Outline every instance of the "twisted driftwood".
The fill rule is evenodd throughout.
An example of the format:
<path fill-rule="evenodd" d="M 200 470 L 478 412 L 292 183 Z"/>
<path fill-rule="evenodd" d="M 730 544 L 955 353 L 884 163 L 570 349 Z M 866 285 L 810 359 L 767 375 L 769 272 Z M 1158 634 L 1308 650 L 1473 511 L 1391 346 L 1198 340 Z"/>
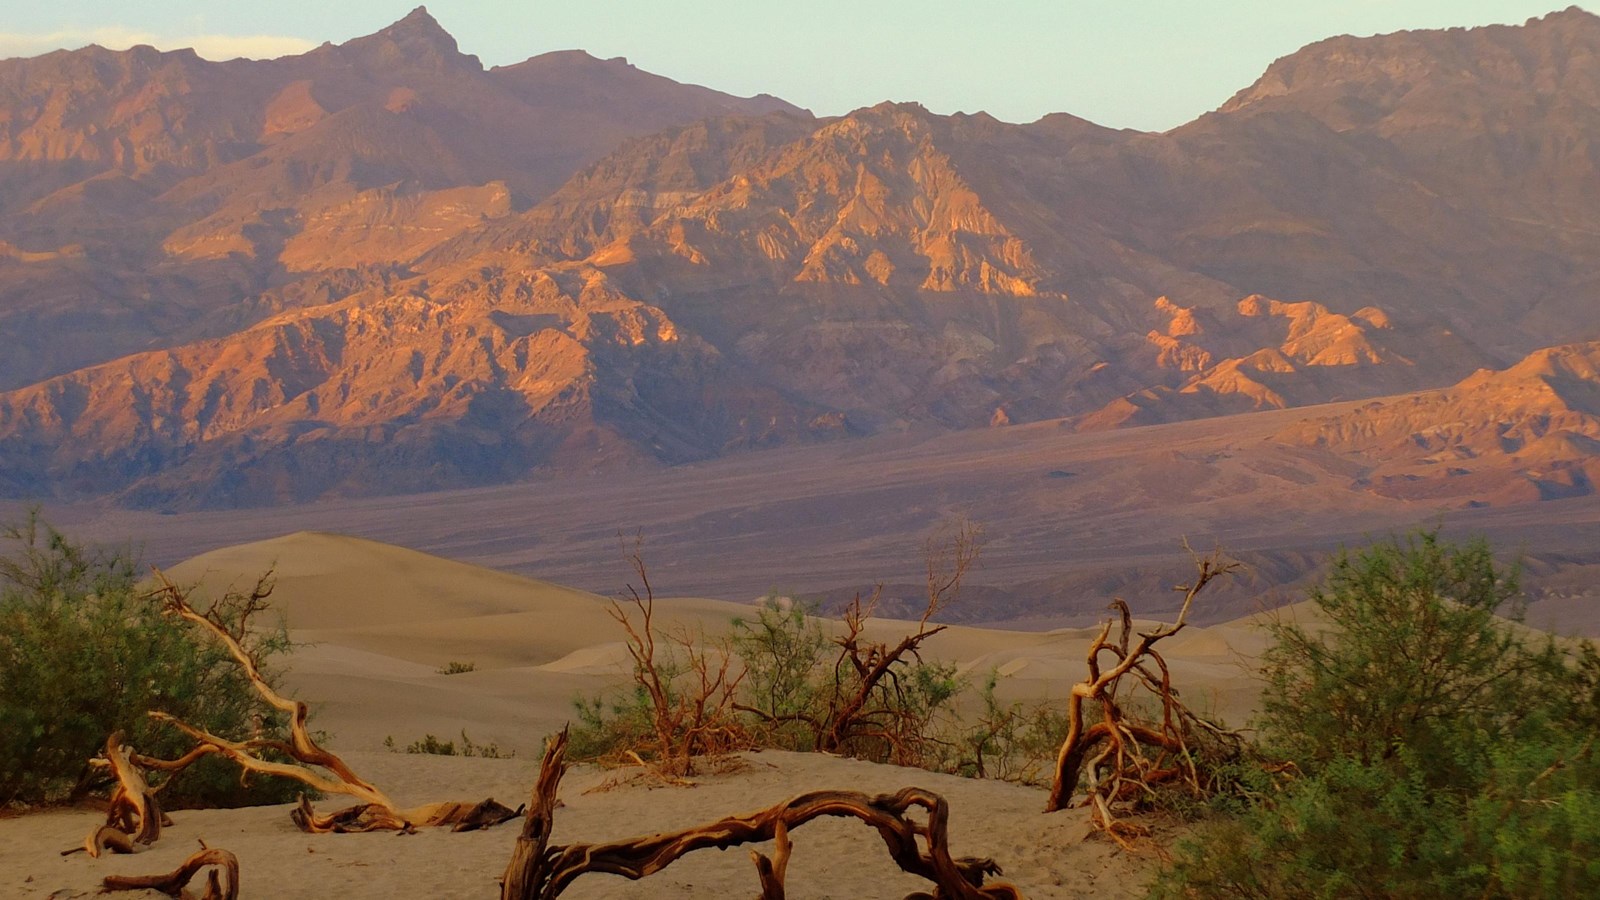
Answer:
<path fill-rule="evenodd" d="M 172 872 L 159 875 L 137 876 L 108 876 L 103 879 L 103 892 L 149 889 L 183 900 L 237 900 L 239 887 L 239 864 L 235 855 L 227 850 L 207 848 L 202 841 L 202 849 L 191 856 Z M 207 885 L 203 894 L 196 895 L 185 889 L 190 881 L 202 870 L 207 870 Z"/>
<path fill-rule="evenodd" d="M 273 586 L 266 576 L 246 598 L 239 621 L 231 629 L 215 606 L 202 613 L 190 604 L 186 594 L 157 569 L 160 586 L 151 596 L 162 604 L 164 613 L 185 619 L 212 633 L 227 649 L 258 694 L 271 706 L 289 715 L 290 741 L 258 737 L 242 741 L 227 740 L 158 710 L 149 712 L 150 717 L 175 727 L 198 742 L 195 748 L 178 760 L 140 760 L 150 767 L 175 772 L 209 753 L 226 757 L 250 772 L 291 778 L 319 792 L 349 796 L 361 801 L 354 806 L 325 815 L 316 814 L 304 794 L 290 816 L 302 830 L 314 833 L 388 830 L 409 831 L 419 826 L 453 825 L 459 831 L 499 824 L 518 814 L 491 799 L 478 803 L 452 801 L 408 809 L 398 808 L 379 788 L 358 776 L 342 758 L 320 746 L 307 729 L 309 710 L 306 703 L 281 696 L 263 677 L 257 658 L 242 642 L 248 616 L 263 609 Z M 262 758 L 260 751 L 271 751 L 296 761 L 288 763 Z M 332 778 L 308 767 L 326 769 Z"/>
<path fill-rule="evenodd" d="M 1172 685 L 1167 664 L 1154 645 L 1187 627 L 1187 615 L 1197 594 L 1218 577 L 1235 571 L 1238 566 L 1215 555 L 1196 559 L 1197 573 L 1194 583 L 1176 588 L 1186 593 L 1175 622 L 1139 634 L 1138 642 L 1129 646 L 1133 630 L 1131 612 L 1122 599 L 1112 601 L 1120 626 L 1115 643 L 1110 639 L 1114 622 L 1108 619 L 1087 651 L 1088 678 L 1073 687 L 1068 703 L 1068 733 L 1058 753 L 1055 776 L 1045 810 L 1050 813 L 1068 807 L 1081 777 L 1085 780 L 1097 823 L 1116 839 L 1120 824 L 1112 813 L 1113 804 L 1147 794 L 1153 785 L 1183 779 L 1199 790 L 1200 778 L 1189 743 L 1194 732 L 1203 731 L 1223 740 L 1237 742 L 1237 735 L 1197 716 L 1180 701 Z M 1118 687 L 1125 676 L 1130 676 L 1156 696 L 1161 706 L 1161 721 L 1147 724 L 1129 720 L 1117 700 Z M 1089 725 L 1085 720 L 1084 703 L 1092 700 L 1099 704 L 1102 719 Z M 1101 671 L 1101 656 L 1105 652 L 1115 661 L 1110 669 Z"/>
<path fill-rule="evenodd" d="M 108 737 L 103 759 L 97 759 L 92 762 L 111 769 L 118 783 L 108 806 L 106 821 L 86 836 L 83 846 L 63 851 L 63 856 L 83 849 L 93 858 L 105 853 L 130 854 L 159 840 L 162 826 L 171 823 L 160 809 L 155 790 L 151 788 L 136 763 L 138 756 L 122 743 L 124 734 L 119 730 Z"/>
<path fill-rule="evenodd" d="M 724 848 L 779 839 L 778 862 L 757 863 L 765 897 L 782 897 L 782 875 L 787 864 L 787 832 L 821 816 L 855 817 L 876 829 L 898 867 L 935 883 L 937 897 L 959 900 L 1020 900 L 1021 894 L 1010 884 L 983 885 L 984 878 L 1002 871 L 988 858 L 952 858 L 947 844 L 948 804 L 941 796 L 914 787 L 892 794 L 873 796 L 853 791 L 817 791 L 801 795 L 767 809 L 741 816 L 732 816 L 680 831 L 596 844 L 551 845 L 550 840 L 559 781 L 565 772 L 566 731 L 549 741 L 521 833 L 502 882 L 502 900 L 553 900 L 578 877 L 591 871 L 613 874 L 636 880 L 660 871 L 687 853 L 706 848 Z M 913 807 L 921 807 L 927 814 L 927 824 L 918 824 L 905 814 Z"/>

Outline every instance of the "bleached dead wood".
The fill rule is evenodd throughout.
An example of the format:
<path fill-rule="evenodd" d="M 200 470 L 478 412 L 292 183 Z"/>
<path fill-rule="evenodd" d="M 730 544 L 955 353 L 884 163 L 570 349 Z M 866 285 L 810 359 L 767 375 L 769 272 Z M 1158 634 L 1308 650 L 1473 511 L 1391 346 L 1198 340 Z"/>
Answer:
<path fill-rule="evenodd" d="M 232 628 L 215 605 L 202 612 L 189 603 L 187 594 L 157 569 L 158 589 L 151 594 L 166 614 L 182 618 L 213 634 L 225 647 L 257 693 L 272 707 L 288 715 L 289 741 L 258 737 L 237 741 L 213 734 L 159 710 L 148 712 L 151 717 L 181 731 L 196 741 L 195 748 L 178 760 L 145 760 L 151 767 L 175 771 L 210 753 L 225 757 L 248 772 L 290 778 L 322 793 L 348 796 L 360 801 L 354 806 L 325 815 L 317 814 L 304 794 L 290 816 L 299 828 L 312 833 L 388 830 L 407 831 L 419 826 L 454 825 L 458 831 L 500 823 L 517 814 L 490 799 L 479 803 L 451 801 L 402 810 L 376 786 L 359 776 L 341 757 L 319 745 L 306 726 L 310 710 L 304 702 L 281 696 L 262 674 L 259 660 L 243 643 L 249 617 L 263 608 L 272 588 L 270 579 L 264 576 L 250 595 L 241 597 L 242 605 Z M 272 752 L 293 762 L 265 758 L 262 752 Z"/>
<path fill-rule="evenodd" d="M 155 793 L 134 761 L 135 755 L 130 747 L 123 744 L 123 732 L 119 731 L 108 737 L 103 758 L 94 761 L 111 769 L 117 784 L 109 803 L 105 822 L 87 835 L 82 847 L 64 851 L 63 855 L 82 849 L 92 857 L 98 857 L 105 852 L 128 854 L 159 839 L 162 827 L 168 821 L 162 812 Z"/>
<path fill-rule="evenodd" d="M 750 854 L 756 866 L 762 891 L 761 900 L 786 900 L 786 879 L 787 865 L 793 846 L 789 838 L 786 822 L 780 819 L 775 827 L 774 840 L 774 853 L 770 858 L 756 850 L 751 850 Z"/>

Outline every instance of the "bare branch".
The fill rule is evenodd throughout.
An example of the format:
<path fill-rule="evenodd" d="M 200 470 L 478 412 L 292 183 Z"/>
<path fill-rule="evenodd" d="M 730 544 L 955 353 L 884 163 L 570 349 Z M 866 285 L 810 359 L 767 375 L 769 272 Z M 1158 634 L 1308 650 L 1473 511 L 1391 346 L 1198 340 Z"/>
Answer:
<path fill-rule="evenodd" d="M 583 873 L 602 872 L 636 880 L 660 871 L 686 854 L 701 849 L 730 847 L 773 840 L 814 819 L 825 816 L 855 817 L 875 829 L 902 870 L 934 882 L 941 897 L 969 900 L 1020 899 L 1020 893 L 1008 884 L 983 885 L 984 879 L 1001 871 L 991 859 L 952 858 L 947 845 L 948 805 L 942 797 L 914 787 L 893 794 L 873 796 L 852 791 L 819 791 L 801 795 L 775 806 L 743 816 L 732 816 L 685 830 L 598 844 L 550 845 L 558 785 L 565 770 L 566 732 L 549 741 L 522 830 L 502 884 L 502 900 L 553 900 Z M 905 814 L 915 806 L 926 813 L 926 824 L 919 824 Z M 768 878 L 763 877 L 764 890 L 770 890 Z"/>
<path fill-rule="evenodd" d="M 1238 742 L 1238 736 L 1202 719 L 1182 703 L 1171 683 L 1170 671 L 1155 645 L 1185 628 L 1195 597 L 1217 578 L 1235 571 L 1239 565 L 1216 554 L 1195 558 L 1196 576 L 1193 583 L 1176 588 L 1185 594 L 1175 621 L 1138 633 L 1138 642 L 1133 642 L 1133 620 L 1128 605 L 1118 598 L 1111 605 L 1117 620 L 1107 620 L 1086 651 L 1086 680 L 1074 685 L 1068 699 L 1068 731 L 1057 755 L 1055 776 L 1046 805 L 1047 813 L 1064 809 L 1083 779 L 1099 826 L 1119 842 L 1132 828 L 1116 819 L 1112 805 L 1150 794 L 1152 786 L 1181 777 L 1199 791 L 1200 779 L 1189 744 L 1195 729 L 1230 742 Z M 1160 722 L 1150 726 L 1129 720 L 1116 701 L 1121 680 L 1130 674 L 1160 702 Z M 1085 701 L 1099 703 L 1102 720 L 1091 725 L 1085 722 Z M 1115 660 L 1109 669 L 1101 669 L 1102 652 Z"/>

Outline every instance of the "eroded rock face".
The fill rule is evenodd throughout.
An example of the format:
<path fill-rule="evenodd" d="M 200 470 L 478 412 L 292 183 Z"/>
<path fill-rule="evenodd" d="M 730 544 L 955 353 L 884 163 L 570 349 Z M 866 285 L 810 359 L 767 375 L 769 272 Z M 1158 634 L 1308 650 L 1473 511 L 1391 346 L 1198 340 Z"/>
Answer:
<path fill-rule="evenodd" d="M 1155 310 L 1170 320 L 1164 329 L 1152 329 L 1145 337 L 1156 353 L 1155 366 L 1169 376 L 1165 382 L 1152 377 L 1153 386 L 1118 399 L 1081 419 L 1077 427 L 1088 430 L 1176 421 L 1208 416 L 1301 406 L 1431 386 L 1492 363 L 1492 357 L 1445 328 L 1425 323 L 1398 325 L 1386 312 L 1370 306 L 1344 316 L 1310 300 L 1290 304 L 1253 294 L 1239 301 L 1233 310 L 1212 312 L 1180 306 L 1166 297 L 1156 299 Z"/>
<path fill-rule="evenodd" d="M 1275 435 L 1279 442 L 1320 448 L 1369 461 L 1373 469 L 1362 486 L 1382 495 L 1413 499 L 1436 498 L 1483 502 L 1547 499 L 1591 493 L 1600 469 L 1600 343 L 1583 343 L 1539 350 L 1504 371 L 1481 370 L 1448 388 L 1375 401 L 1347 415 L 1310 419 Z"/>
<path fill-rule="evenodd" d="M 280 60 L 209 62 L 188 51 L 162 53 L 146 46 L 115 53 L 97 47 L 0 62 L 0 237 L 28 258 L 0 257 L 0 330 L 49 349 L 0 357 L 0 387 L 10 388 L 148 347 L 178 344 L 196 313 L 219 313 L 301 277 L 371 266 L 398 266 L 453 236 L 531 204 L 624 139 L 714 115 L 804 112 L 770 97 L 744 99 L 650 75 L 619 61 L 601 61 L 580 53 L 555 54 L 487 71 L 422 9 L 375 34 Z M 91 344 L 55 340 L 61 331 L 89 328 L 99 335 Z M 43 258 L 74 246 L 81 252 L 71 259 Z"/>
<path fill-rule="evenodd" d="M 222 504 L 486 483 L 549 471 L 673 463 L 753 447 L 919 425 L 969 429 L 1066 417 L 1082 428 L 1118 427 L 1435 388 L 1548 343 L 1600 335 L 1592 288 L 1600 279 L 1600 181 L 1586 147 L 1600 135 L 1600 20 L 1576 10 L 1508 28 L 1328 40 L 1282 60 L 1222 109 L 1163 135 L 1111 130 L 1061 114 L 1025 126 L 889 103 L 823 122 L 773 98 L 738 99 L 570 52 L 487 71 L 421 10 L 377 34 L 280 61 L 213 64 L 184 53 L 82 51 L 0 63 L 0 326 L 15 348 L 0 363 L 0 482 L 10 493 L 116 493 L 131 502 Z"/>
<path fill-rule="evenodd" d="M 259 503 L 336 493 L 378 493 L 506 480 L 542 467 L 587 472 L 628 463 L 671 463 L 713 456 L 735 447 L 834 435 L 845 424 L 767 390 L 740 383 L 712 346 L 680 330 L 662 310 L 618 294 L 596 268 L 576 266 L 496 275 L 492 281 L 456 284 L 436 297 L 418 291 L 374 292 L 269 319 L 229 338 L 128 357 L 0 397 L 0 444 L 8 458 L 37 457 L 31 477 L 83 493 L 126 491 L 142 502 Z"/>

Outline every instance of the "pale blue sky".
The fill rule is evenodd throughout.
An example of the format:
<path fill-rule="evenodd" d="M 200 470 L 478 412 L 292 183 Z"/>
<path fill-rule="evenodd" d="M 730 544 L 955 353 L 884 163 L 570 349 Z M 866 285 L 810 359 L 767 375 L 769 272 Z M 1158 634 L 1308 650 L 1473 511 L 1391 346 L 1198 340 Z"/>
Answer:
<path fill-rule="evenodd" d="M 507 64 L 550 50 L 581 48 L 601 57 L 624 56 L 645 70 L 743 95 L 766 91 L 826 115 L 885 100 L 917 100 L 939 113 L 985 110 L 1007 121 L 1030 121 L 1050 112 L 1070 112 L 1109 126 L 1165 130 L 1213 109 L 1256 78 L 1272 60 L 1327 36 L 1524 21 L 1556 9 L 1560 0 L 994 0 L 814 0 L 808 3 L 764 3 L 759 0 L 520 0 L 432 0 L 427 8 L 467 51 L 490 65 Z M 94 42 L 120 48 L 139 41 L 167 49 L 194 45 L 207 57 L 278 55 L 375 31 L 409 12 L 416 0 L 263 0 L 247 4 L 209 0 L 51 0 L 12 4 L 0 19 L 0 56 L 27 55 Z"/>

